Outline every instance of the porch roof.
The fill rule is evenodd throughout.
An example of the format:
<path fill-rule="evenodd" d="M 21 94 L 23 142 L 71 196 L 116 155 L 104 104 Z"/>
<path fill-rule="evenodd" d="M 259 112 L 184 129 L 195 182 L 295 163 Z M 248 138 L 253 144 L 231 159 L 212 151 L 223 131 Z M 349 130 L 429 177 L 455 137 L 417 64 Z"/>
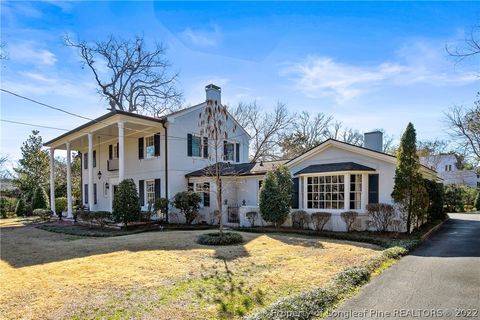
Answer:
<path fill-rule="evenodd" d="M 375 171 L 375 169 L 370 167 L 365 166 L 354 162 L 343 162 L 339 163 L 333 163 L 321 164 L 311 165 L 295 173 L 294 175 L 314 173 L 334 172 L 343 171 Z"/>
<path fill-rule="evenodd" d="M 75 133 L 80 132 L 85 129 L 96 124 L 101 124 L 106 120 L 116 115 L 120 115 L 130 117 L 161 123 L 166 122 L 165 117 L 157 118 L 119 110 L 113 110 L 97 118 L 92 120 L 69 131 L 51 140 L 44 143 L 44 146 L 49 146 L 54 143 L 66 137 Z"/>
<path fill-rule="evenodd" d="M 270 161 L 247 163 L 234 164 L 228 163 L 220 163 L 220 172 L 221 176 L 244 176 L 263 175 L 275 167 L 286 162 L 286 160 L 281 160 L 279 161 Z M 215 163 L 202 169 L 191 172 L 185 175 L 187 177 L 195 177 L 210 176 L 215 175 Z"/>

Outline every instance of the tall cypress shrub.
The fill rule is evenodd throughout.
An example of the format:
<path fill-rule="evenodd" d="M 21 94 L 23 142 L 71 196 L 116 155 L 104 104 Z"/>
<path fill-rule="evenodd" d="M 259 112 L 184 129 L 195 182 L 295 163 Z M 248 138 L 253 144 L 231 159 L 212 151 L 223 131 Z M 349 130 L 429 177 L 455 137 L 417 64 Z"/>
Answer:
<path fill-rule="evenodd" d="M 283 224 L 287 218 L 290 211 L 290 207 L 292 194 L 292 181 L 290 173 L 287 167 L 281 166 L 267 173 L 260 190 L 259 202 L 260 214 L 265 221 L 273 223 L 277 227 Z"/>
<path fill-rule="evenodd" d="M 139 198 L 136 186 L 132 179 L 125 179 L 118 185 L 118 189 L 114 197 L 113 204 L 113 208 L 112 215 L 115 221 L 119 222 L 123 222 L 126 229 L 128 223 L 139 219 L 141 210 Z"/>
<path fill-rule="evenodd" d="M 416 146 L 416 132 L 412 123 L 409 123 L 406 128 L 402 136 L 399 148 L 397 152 L 397 164 L 395 172 L 394 187 L 392 194 L 392 197 L 396 203 L 400 203 L 405 216 L 407 233 L 411 233 L 412 220 L 414 220 L 414 214 L 417 213 L 415 208 L 419 201 L 415 197 L 419 190 L 423 188 L 423 181 L 420 172 L 420 166 Z"/>
<path fill-rule="evenodd" d="M 42 186 L 38 186 L 35 190 L 32 200 L 32 210 L 39 209 L 47 209 L 49 205 L 48 202 L 48 197 L 46 193 L 44 188 Z"/>

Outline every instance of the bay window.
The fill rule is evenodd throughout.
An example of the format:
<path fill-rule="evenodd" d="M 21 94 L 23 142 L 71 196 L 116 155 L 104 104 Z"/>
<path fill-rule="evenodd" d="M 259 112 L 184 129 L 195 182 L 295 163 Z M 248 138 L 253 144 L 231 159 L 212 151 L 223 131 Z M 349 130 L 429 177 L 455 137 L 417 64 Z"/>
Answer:
<path fill-rule="evenodd" d="M 321 176 L 307 177 L 307 208 L 330 209 L 344 209 L 345 205 L 344 203 L 345 199 L 345 184 L 344 175 L 329 175 L 327 176 Z"/>

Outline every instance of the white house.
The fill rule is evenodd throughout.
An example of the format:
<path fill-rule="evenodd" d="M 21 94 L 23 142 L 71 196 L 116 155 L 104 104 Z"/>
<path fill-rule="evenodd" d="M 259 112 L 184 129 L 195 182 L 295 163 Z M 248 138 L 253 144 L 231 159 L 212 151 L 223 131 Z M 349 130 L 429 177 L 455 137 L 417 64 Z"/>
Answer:
<path fill-rule="evenodd" d="M 446 185 L 454 184 L 470 186 L 471 187 L 480 187 L 480 173 L 474 170 L 463 170 L 458 168 L 458 161 L 457 157 L 453 154 L 441 154 L 427 157 L 423 157 L 420 159 L 423 164 L 437 171 L 439 177 L 443 179 L 443 183 Z"/>
<path fill-rule="evenodd" d="M 111 210 L 114 193 L 119 182 L 131 177 L 137 186 L 144 211 L 150 202 L 159 197 L 171 198 L 178 192 L 189 189 L 199 193 L 202 199 L 201 214 L 197 222 L 215 223 L 215 214 L 217 207 L 215 199 L 216 191 L 213 179 L 207 174 L 213 162 L 208 155 L 214 151 L 208 140 L 200 135 L 199 114 L 207 106 L 205 102 L 159 118 L 155 118 L 119 111 L 112 111 L 46 143 L 50 150 L 52 160 L 56 149 L 67 150 L 67 172 L 68 216 L 72 214 L 70 159 L 71 149 L 81 153 L 82 165 L 82 202 L 92 210 Z M 327 228 L 339 231 L 345 230 L 345 225 L 340 218 L 340 213 L 347 210 L 357 210 L 361 216 L 357 228 L 366 230 L 365 209 L 368 203 L 391 203 L 396 158 L 382 152 L 382 132 L 365 133 L 365 147 L 356 146 L 331 139 L 327 140 L 296 158 L 286 161 L 250 163 L 248 158 L 250 136 L 231 116 L 232 125 L 228 130 L 228 138 L 217 151 L 223 155 L 224 161 L 221 165 L 224 221 L 228 225 L 246 225 L 245 214 L 250 211 L 258 211 L 258 193 L 266 172 L 281 164 L 289 166 L 294 182 L 294 194 L 292 198 L 292 210 L 302 209 L 308 212 L 327 211 L 332 213 L 332 218 Z M 221 88 L 211 84 L 206 87 L 206 100 L 221 102 Z M 437 179 L 436 171 L 422 166 L 422 174 L 431 179 Z M 183 219 L 172 209 L 169 214 L 171 221 Z M 52 209 L 54 206 L 54 188 L 51 188 Z M 49 183 L 54 184 L 54 179 L 52 175 Z"/>

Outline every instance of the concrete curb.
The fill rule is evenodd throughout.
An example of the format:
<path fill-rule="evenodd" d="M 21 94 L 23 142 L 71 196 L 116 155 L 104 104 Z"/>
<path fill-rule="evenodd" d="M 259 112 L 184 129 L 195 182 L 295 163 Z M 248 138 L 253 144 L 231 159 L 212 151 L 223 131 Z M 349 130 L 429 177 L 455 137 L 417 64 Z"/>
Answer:
<path fill-rule="evenodd" d="M 432 234 L 438 230 L 442 225 L 450 219 L 448 216 L 447 218 L 440 223 L 434 227 L 432 228 L 420 238 L 422 242 L 429 238 Z"/>

